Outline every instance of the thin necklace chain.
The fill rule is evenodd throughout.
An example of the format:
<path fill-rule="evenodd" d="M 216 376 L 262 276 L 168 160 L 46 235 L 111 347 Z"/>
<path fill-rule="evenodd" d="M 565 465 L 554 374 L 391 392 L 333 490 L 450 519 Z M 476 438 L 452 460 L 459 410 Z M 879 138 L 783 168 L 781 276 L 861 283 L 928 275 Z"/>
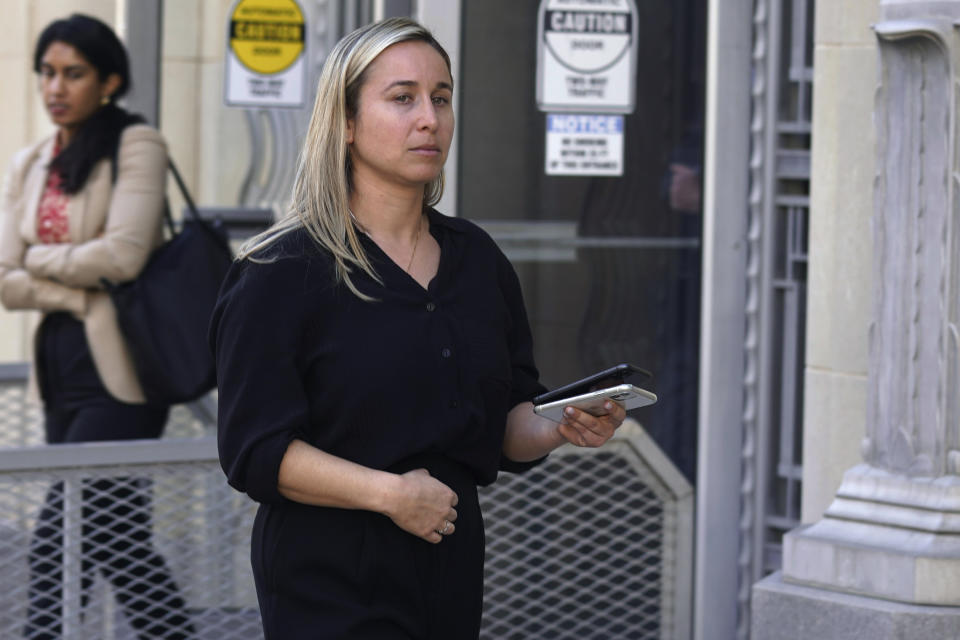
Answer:
<path fill-rule="evenodd" d="M 415 257 L 421 234 L 423 225 L 422 222 L 423 216 L 422 213 L 418 221 L 418 227 L 413 248 L 410 259 L 406 268 L 406 272 L 409 274 Z"/>
<path fill-rule="evenodd" d="M 405 271 L 409 274 L 415 257 L 423 227 L 423 216 L 422 213 L 418 221 L 418 226 L 413 247 L 409 261 Z M 372 239 L 369 232 L 358 220 L 349 208 L 348 212 L 353 221 L 360 231 Z"/>
<path fill-rule="evenodd" d="M 348 208 L 347 210 L 351 219 L 358 229 L 363 233 L 369 236 L 369 234 L 366 229 L 359 221 L 355 216 L 351 209 Z"/>

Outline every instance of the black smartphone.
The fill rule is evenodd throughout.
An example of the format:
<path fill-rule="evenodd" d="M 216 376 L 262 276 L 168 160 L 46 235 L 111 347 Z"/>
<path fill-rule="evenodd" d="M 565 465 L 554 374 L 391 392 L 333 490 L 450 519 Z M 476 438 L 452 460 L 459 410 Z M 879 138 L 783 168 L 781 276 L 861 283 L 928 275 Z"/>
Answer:
<path fill-rule="evenodd" d="M 626 383 L 631 383 L 638 387 L 652 379 L 652 375 L 649 371 L 628 363 L 622 363 L 615 366 L 562 386 L 542 394 L 533 399 L 533 405 L 540 405 L 606 388 L 612 387 Z"/>

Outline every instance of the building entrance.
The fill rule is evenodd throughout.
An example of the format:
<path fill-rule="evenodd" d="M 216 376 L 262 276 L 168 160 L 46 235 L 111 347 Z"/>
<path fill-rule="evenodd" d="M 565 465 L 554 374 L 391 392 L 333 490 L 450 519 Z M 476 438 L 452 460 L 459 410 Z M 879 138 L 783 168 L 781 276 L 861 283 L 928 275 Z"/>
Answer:
<path fill-rule="evenodd" d="M 659 403 L 634 414 L 691 482 L 695 479 L 696 455 L 700 276 L 701 165 L 702 150 L 706 1 L 638 2 L 635 110 L 624 118 L 622 176 L 588 176 L 546 175 L 547 115 L 536 108 L 537 4 L 492 0 L 481 3 L 463 3 L 458 213 L 487 227 L 513 261 L 520 276 L 536 344 L 536 357 L 544 383 L 553 387 L 619 362 L 631 362 L 654 371 Z"/>

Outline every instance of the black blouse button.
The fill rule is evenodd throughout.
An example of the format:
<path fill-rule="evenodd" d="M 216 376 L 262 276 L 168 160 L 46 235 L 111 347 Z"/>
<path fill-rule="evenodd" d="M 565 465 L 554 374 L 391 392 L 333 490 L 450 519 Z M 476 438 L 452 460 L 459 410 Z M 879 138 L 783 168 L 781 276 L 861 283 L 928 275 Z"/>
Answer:
<path fill-rule="evenodd" d="M 451 357 L 452 353 L 451 349 L 447 348 L 443 348 L 441 351 L 441 354 L 443 358 L 447 358 Z"/>
<path fill-rule="evenodd" d="M 459 407 L 459 402 L 456 400 L 452 400 L 450 403 L 450 408 L 455 409 Z"/>
<path fill-rule="evenodd" d="M 429 312 L 435 311 L 436 307 L 435 303 L 431 301 L 426 304 L 426 310 Z"/>

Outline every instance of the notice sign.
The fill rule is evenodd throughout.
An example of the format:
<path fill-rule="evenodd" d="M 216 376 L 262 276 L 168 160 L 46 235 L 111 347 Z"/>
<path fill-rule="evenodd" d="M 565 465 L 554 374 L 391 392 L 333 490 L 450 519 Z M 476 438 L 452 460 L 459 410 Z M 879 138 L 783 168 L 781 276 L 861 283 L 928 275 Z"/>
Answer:
<path fill-rule="evenodd" d="M 633 0 L 541 0 L 539 12 L 537 58 L 537 102 L 542 111 L 561 111 L 630 113 L 634 110 L 637 43 L 637 11 Z"/>
<path fill-rule="evenodd" d="M 301 107 L 304 101 L 305 45 L 305 22 L 303 13 L 295 0 L 238 0 L 230 16 L 225 76 L 225 104 L 232 106 L 286 107 Z"/>
<path fill-rule="evenodd" d="M 547 114 L 546 152 L 546 175 L 593 176 L 621 176 L 623 172 L 623 116 L 610 115 Z"/>

